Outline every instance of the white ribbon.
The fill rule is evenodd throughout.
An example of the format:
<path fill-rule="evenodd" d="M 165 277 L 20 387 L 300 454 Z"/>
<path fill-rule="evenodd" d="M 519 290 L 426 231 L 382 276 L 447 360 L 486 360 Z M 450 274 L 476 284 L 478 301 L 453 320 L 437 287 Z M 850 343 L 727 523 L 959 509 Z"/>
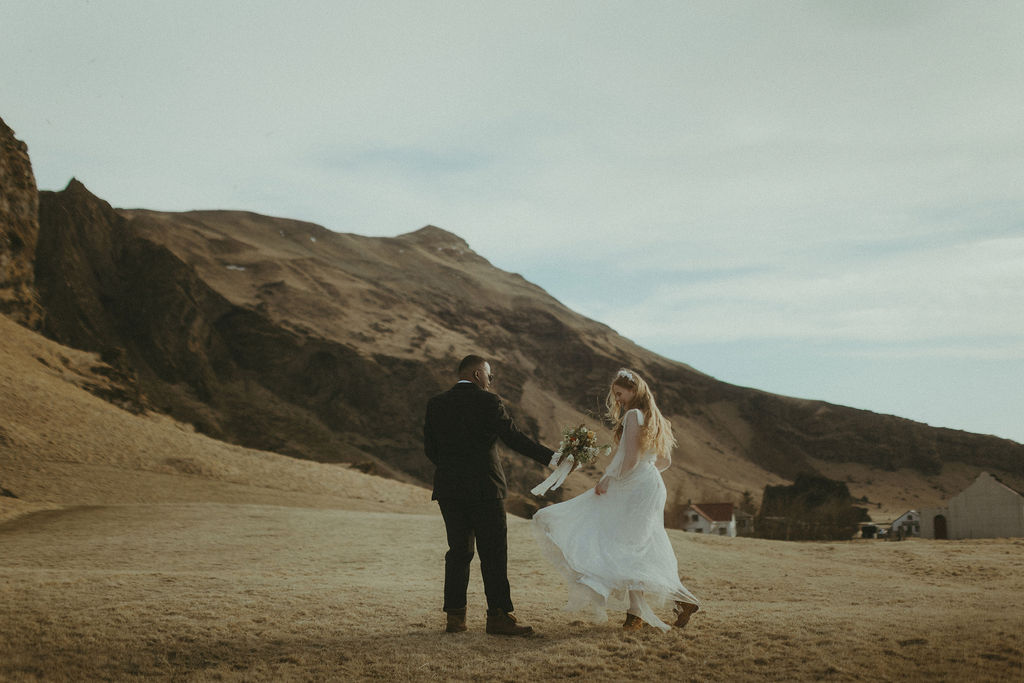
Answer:
<path fill-rule="evenodd" d="M 548 491 L 558 488 L 565 480 L 572 470 L 575 463 L 575 459 L 572 455 L 568 455 L 564 459 L 552 473 L 542 482 L 531 490 L 532 495 L 542 496 Z"/>

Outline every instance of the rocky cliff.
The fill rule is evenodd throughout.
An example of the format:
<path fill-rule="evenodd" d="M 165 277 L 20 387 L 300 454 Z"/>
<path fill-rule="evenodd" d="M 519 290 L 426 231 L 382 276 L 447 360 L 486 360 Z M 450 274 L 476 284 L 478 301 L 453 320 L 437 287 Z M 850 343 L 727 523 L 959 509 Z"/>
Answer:
<path fill-rule="evenodd" d="M 847 479 L 856 497 L 875 496 L 872 481 L 887 477 L 905 490 L 894 500 L 940 500 L 957 481 L 942 479 L 949 471 L 964 479 L 984 468 L 1024 484 L 1024 446 L 1006 440 L 934 427 L 891 416 L 732 386 L 642 348 L 602 324 L 575 313 L 522 277 L 496 268 L 458 237 L 433 225 L 392 239 L 336 233 L 310 223 L 232 211 L 159 212 L 115 209 L 74 180 L 64 191 L 39 193 L 37 246 L 32 232 L 20 238 L 19 264 L 34 251 L 34 280 L 45 314 L 44 331 L 59 342 L 97 352 L 113 367 L 120 390 L 107 397 L 130 409 L 163 411 L 219 439 L 302 458 L 353 463 L 387 476 L 428 484 L 432 468 L 421 453 L 421 421 L 426 399 L 451 384 L 457 359 L 471 351 L 489 356 L 498 376 L 496 387 L 525 431 L 554 447 L 561 427 L 583 421 L 597 426 L 608 382 L 618 367 L 630 366 L 650 378 L 663 410 L 673 421 L 680 447 L 665 477 L 671 500 L 734 500 L 809 472 Z M 506 459 L 512 490 L 525 491 L 542 476 L 538 465 L 511 454 Z M 30 229 L 33 206 L 14 185 L 4 185 L 4 206 L 16 206 Z M 23 147 L 4 148 L 4 169 L 27 168 Z M 569 479 L 568 494 L 581 490 L 597 474 L 595 469 Z M 511 508 L 525 513 L 534 503 L 518 495 Z"/>
<path fill-rule="evenodd" d="M 0 312 L 32 328 L 38 327 L 41 319 L 41 310 L 36 300 L 33 285 L 33 268 L 38 230 L 38 195 L 26 144 L 16 138 L 13 131 L 0 118 Z"/>
<path fill-rule="evenodd" d="M 425 399 L 451 382 L 451 370 L 464 352 L 477 351 L 491 357 L 499 378 L 497 385 L 527 431 L 553 444 L 560 426 L 578 420 L 596 421 L 608 379 L 620 365 L 632 366 L 652 378 L 662 407 L 675 422 L 682 446 L 675 488 L 693 495 L 732 495 L 745 479 L 735 471 L 746 468 L 751 491 L 816 470 L 815 462 L 856 462 L 887 471 L 910 469 L 924 476 L 941 472 L 944 463 L 957 461 L 1021 476 L 1022 447 L 1005 440 L 932 427 L 900 418 L 732 386 L 636 346 L 607 327 L 575 313 L 520 276 L 497 269 L 456 236 L 432 226 L 392 239 L 335 233 L 311 224 L 241 212 L 205 211 L 180 214 L 114 210 L 76 182 L 62 193 L 42 193 L 38 283 L 46 309 L 55 314 L 46 327 L 55 338 L 123 357 L 152 404 L 219 438 L 308 458 L 364 462 L 426 482 L 431 472 L 420 451 L 420 422 Z M 531 464 L 511 456 L 510 470 L 524 485 L 538 475 Z"/>
<path fill-rule="evenodd" d="M 316 460 L 369 461 L 382 472 L 405 479 L 401 471 L 361 450 L 345 433 L 367 427 L 365 397 L 323 393 L 325 386 L 336 387 L 339 374 L 351 380 L 365 371 L 348 350 L 269 323 L 258 311 L 234 305 L 203 281 L 192 266 L 181 261 L 169 249 L 139 234 L 130 222 L 74 179 L 62 193 L 41 192 L 39 245 L 36 265 L 39 296 L 47 311 L 44 332 L 65 344 L 100 353 L 102 358 L 129 376 L 140 406 L 148 406 L 195 425 L 199 431 L 231 442 Z"/>

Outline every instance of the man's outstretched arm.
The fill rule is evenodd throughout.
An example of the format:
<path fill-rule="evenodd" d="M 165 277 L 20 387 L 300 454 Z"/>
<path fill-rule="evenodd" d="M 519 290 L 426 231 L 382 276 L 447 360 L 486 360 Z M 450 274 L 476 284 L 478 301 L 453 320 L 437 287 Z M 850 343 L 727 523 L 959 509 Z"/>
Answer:
<path fill-rule="evenodd" d="M 497 432 L 501 441 L 514 450 L 544 465 L 548 466 L 554 452 L 553 450 L 534 441 L 519 430 L 505 406 L 499 398 L 496 402 L 496 410 Z"/>

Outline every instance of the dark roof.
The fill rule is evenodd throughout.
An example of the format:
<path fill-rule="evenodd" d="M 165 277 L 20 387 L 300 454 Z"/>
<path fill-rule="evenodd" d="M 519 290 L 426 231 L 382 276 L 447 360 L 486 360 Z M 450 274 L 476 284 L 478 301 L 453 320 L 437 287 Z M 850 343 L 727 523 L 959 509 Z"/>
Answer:
<path fill-rule="evenodd" d="M 696 504 L 691 504 L 690 508 L 696 511 L 710 521 L 725 522 L 732 521 L 733 517 L 734 507 L 734 503 L 700 503 Z"/>

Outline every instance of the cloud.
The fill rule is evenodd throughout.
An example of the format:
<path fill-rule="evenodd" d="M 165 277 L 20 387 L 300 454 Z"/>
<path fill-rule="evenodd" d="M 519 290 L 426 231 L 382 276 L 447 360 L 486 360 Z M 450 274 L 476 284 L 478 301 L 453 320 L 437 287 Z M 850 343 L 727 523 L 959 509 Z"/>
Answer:
<path fill-rule="evenodd" d="M 824 364 L 831 348 L 838 355 L 924 353 L 965 362 L 958 376 L 967 376 L 970 358 L 1017 358 L 1021 340 L 1021 217 L 1024 213 L 1024 137 L 1018 121 L 1024 105 L 1024 53 L 1018 40 L 1024 4 L 937 2 L 619 2 L 340 3 L 323 0 L 293 4 L 209 0 L 162 4 L 115 0 L 72 3 L 41 0 L 5 9 L 0 61 L 4 66 L 4 118 L 30 147 L 39 186 L 55 190 L 74 175 L 113 205 L 159 209 L 238 208 L 311 221 L 342 232 L 392 236 L 432 223 L 456 232 L 496 265 L 522 273 L 574 307 L 657 349 L 770 342 L 815 345 Z M 1005 405 L 1024 410 L 1019 397 L 1006 396 Z"/>
<path fill-rule="evenodd" d="M 1024 322 L 1018 312 L 1024 309 L 1024 237 L 1003 237 L 935 247 L 925 242 L 914 249 L 828 263 L 788 262 L 787 266 L 719 277 L 678 285 L 670 281 L 653 287 L 632 306 L 619 312 L 608 311 L 605 318 L 615 327 L 632 330 L 639 338 L 656 342 L 700 343 L 714 340 L 771 339 L 883 342 L 894 346 L 955 338 L 970 340 L 983 350 L 991 339 L 999 349 L 1010 339 L 1018 340 L 1018 357 L 1024 356 Z"/>

